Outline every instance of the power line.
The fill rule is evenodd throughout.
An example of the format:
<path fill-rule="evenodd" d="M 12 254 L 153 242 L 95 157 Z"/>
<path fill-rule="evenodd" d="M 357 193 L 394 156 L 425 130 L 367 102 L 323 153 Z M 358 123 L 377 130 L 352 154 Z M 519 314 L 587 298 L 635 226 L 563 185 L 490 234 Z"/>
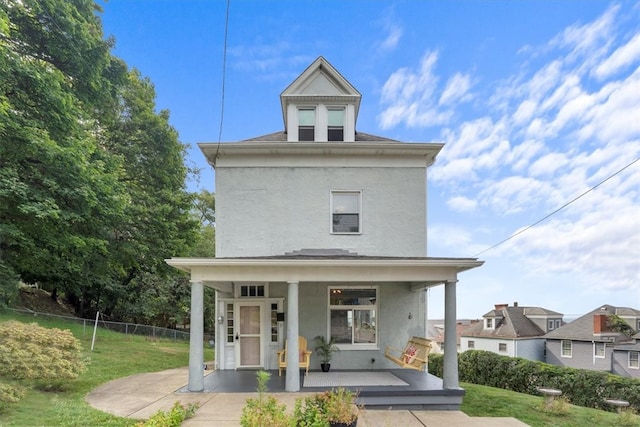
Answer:
<path fill-rule="evenodd" d="M 600 182 L 579 195 L 573 199 L 547 215 L 532 224 L 517 232 L 488 248 L 474 255 L 473 258 L 476 258 L 482 254 L 487 252 L 518 236 L 544 221 L 562 210 L 611 179 L 619 174 L 640 160 L 640 158 L 636 158 L 636 159 Z"/>
<path fill-rule="evenodd" d="M 216 154 L 213 159 L 214 165 L 217 159 L 220 148 L 224 117 L 225 94 L 226 78 L 226 63 L 227 51 L 228 29 L 229 18 L 230 0 L 227 0 L 225 20 L 224 42 L 223 47 L 223 55 L 222 76 L 221 101 L 220 118 L 218 138 L 216 152 Z"/>

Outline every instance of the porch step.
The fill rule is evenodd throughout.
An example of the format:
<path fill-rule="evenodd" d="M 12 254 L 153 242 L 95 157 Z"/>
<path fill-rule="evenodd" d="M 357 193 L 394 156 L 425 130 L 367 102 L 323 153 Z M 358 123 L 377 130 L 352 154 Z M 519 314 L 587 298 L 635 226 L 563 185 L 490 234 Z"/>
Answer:
<path fill-rule="evenodd" d="M 440 426 L 455 427 L 526 427 L 528 425 L 512 417 L 470 417 L 462 412 L 458 411 L 408 411 L 386 410 L 364 410 L 359 416 L 358 426 L 367 427 L 386 427 L 390 426 L 419 427 L 423 426 L 430 427 Z"/>

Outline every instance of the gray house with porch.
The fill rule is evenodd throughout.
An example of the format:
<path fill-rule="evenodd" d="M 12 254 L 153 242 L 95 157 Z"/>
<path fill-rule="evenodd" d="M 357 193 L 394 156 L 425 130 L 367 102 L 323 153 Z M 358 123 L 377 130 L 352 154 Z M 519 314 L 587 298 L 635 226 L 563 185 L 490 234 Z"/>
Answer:
<path fill-rule="evenodd" d="M 298 392 L 305 381 L 298 369 L 298 336 L 306 337 L 312 350 L 314 336 L 336 337 L 340 351 L 332 359 L 332 371 L 389 370 L 399 368 L 384 357 L 386 345 L 402 348 L 411 336 L 426 336 L 426 289 L 435 286 L 445 286 L 445 328 L 456 330 L 456 287 L 460 273 L 483 265 L 475 258 L 427 257 L 426 196 L 427 171 L 444 145 L 437 143 L 406 143 L 356 131 L 361 95 L 325 58 L 319 57 L 279 95 L 285 130 L 246 140 L 226 143 L 203 143 L 198 145 L 216 172 L 216 258 L 170 258 L 167 263 L 190 274 L 192 298 L 189 391 L 204 390 L 202 336 L 204 286 L 216 289 L 216 369 L 220 371 L 278 370 L 277 352 L 288 343 L 285 391 Z M 444 342 L 444 379 L 435 383 L 443 396 L 453 389 L 453 406 L 460 404 L 455 334 Z M 318 370 L 321 364 L 314 353 L 310 370 Z"/>

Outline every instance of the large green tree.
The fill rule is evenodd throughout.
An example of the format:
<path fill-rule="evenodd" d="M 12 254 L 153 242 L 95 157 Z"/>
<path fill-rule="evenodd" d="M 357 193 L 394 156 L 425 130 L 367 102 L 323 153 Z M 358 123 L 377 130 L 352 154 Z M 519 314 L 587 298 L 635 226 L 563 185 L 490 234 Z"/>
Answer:
<path fill-rule="evenodd" d="M 164 258 L 189 253 L 198 240 L 199 223 L 191 214 L 193 196 L 186 191 L 185 147 L 179 142 L 177 132 L 169 125 L 169 111 L 155 112 L 155 92 L 151 82 L 110 53 L 114 41 L 104 39 L 96 5 L 90 0 L 0 0 L 0 251 L 0 281 L 5 287 L 0 300 L 14 288 L 16 279 L 38 283 L 69 300 L 81 316 L 91 315 L 95 310 L 141 320 L 176 318 L 172 313 L 159 313 L 148 308 L 159 305 L 140 296 L 156 294 L 158 300 L 182 300 L 188 289 L 182 276 L 164 263 Z"/>

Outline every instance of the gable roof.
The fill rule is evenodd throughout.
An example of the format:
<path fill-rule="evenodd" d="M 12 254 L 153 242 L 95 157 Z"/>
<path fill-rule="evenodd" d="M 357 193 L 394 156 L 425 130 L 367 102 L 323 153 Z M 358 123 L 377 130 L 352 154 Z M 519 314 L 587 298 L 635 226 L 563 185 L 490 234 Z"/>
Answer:
<path fill-rule="evenodd" d="M 626 307 L 618 307 L 605 304 L 569 323 L 546 334 L 546 339 L 565 339 L 579 341 L 611 341 L 609 337 L 617 333 L 611 331 L 603 336 L 599 334 L 594 334 L 594 315 L 598 314 L 609 315 L 613 314 L 626 316 L 630 315 L 640 317 L 640 310 Z"/>
<path fill-rule="evenodd" d="M 465 329 L 461 336 L 470 337 L 501 338 L 511 339 L 540 337 L 544 336 L 545 332 L 526 316 L 529 314 L 533 314 L 537 315 L 544 314 L 552 316 L 562 316 L 562 314 L 553 311 L 538 307 L 525 307 L 521 306 L 513 307 L 506 306 L 499 309 L 492 310 L 482 317 L 496 319 L 496 325 L 494 329 L 484 329 L 484 322 L 478 322 Z"/>
<path fill-rule="evenodd" d="M 280 95 L 285 131 L 288 129 L 287 118 L 287 109 L 289 104 L 293 102 L 315 102 L 319 101 L 349 103 L 354 104 L 355 114 L 354 120 L 357 122 L 357 118 L 361 99 L 361 95 L 323 56 L 319 56 L 316 60 L 303 71 Z"/>

